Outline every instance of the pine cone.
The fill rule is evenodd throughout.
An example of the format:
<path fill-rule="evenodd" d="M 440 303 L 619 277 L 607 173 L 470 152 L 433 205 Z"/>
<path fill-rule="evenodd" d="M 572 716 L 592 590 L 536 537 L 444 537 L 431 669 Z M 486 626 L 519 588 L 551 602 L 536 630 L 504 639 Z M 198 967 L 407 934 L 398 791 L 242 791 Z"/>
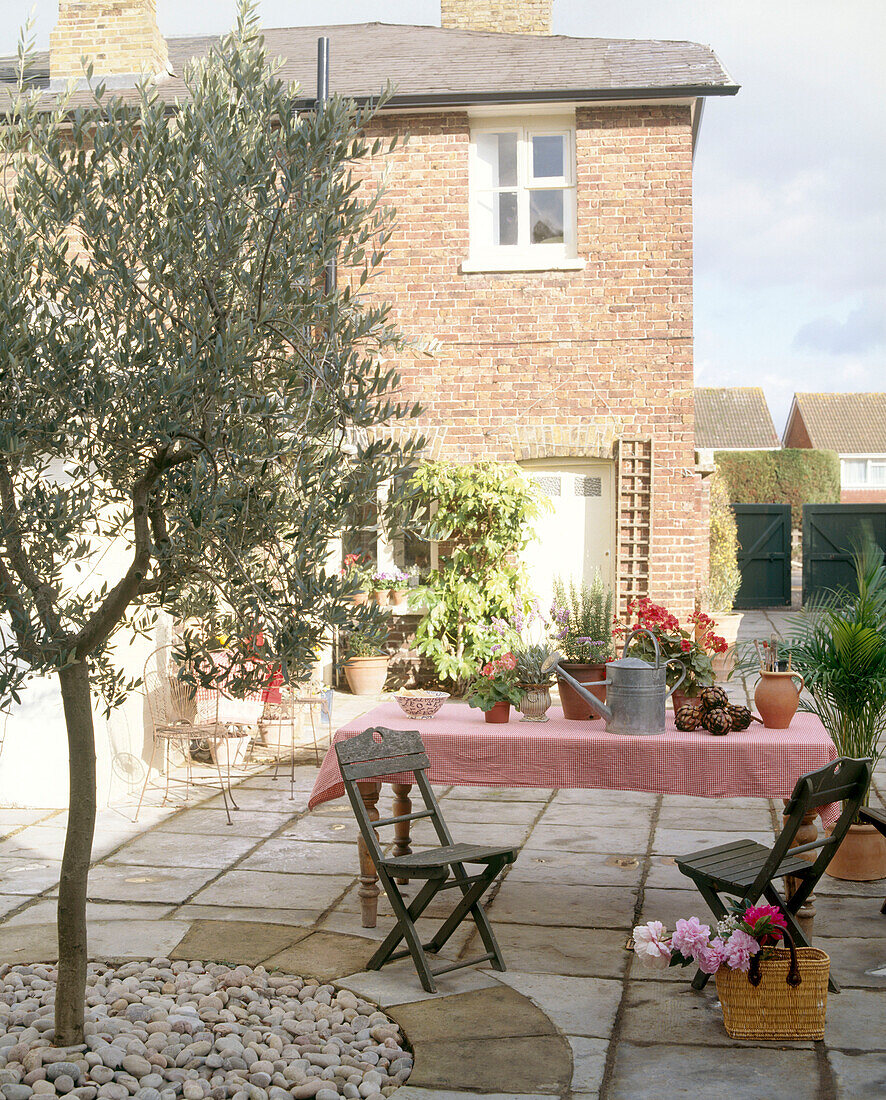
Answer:
<path fill-rule="evenodd" d="M 705 729 L 712 734 L 717 735 L 724 735 L 728 733 L 732 727 L 730 715 L 726 709 L 718 707 L 710 710 L 705 713 L 702 722 Z"/>
<path fill-rule="evenodd" d="M 699 725 L 699 717 L 698 708 L 687 704 L 679 707 L 675 714 L 675 725 L 678 730 L 684 732 L 689 732 L 697 730 Z"/>
<path fill-rule="evenodd" d="M 702 710 L 706 712 L 716 709 L 728 707 L 728 699 L 725 692 L 722 688 L 715 686 L 703 688 L 700 694 L 699 699 Z"/>
<path fill-rule="evenodd" d="M 745 706 L 731 704 L 726 708 L 730 717 L 732 730 L 741 731 L 749 728 L 752 718 L 751 711 Z"/>

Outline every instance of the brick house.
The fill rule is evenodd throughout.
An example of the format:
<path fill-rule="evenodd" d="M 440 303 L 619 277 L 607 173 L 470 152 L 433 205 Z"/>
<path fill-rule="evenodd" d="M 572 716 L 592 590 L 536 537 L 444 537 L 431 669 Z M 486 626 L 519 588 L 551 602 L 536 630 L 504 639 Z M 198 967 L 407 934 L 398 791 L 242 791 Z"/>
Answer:
<path fill-rule="evenodd" d="M 841 470 L 841 490 L 840 499 L 842 503 L 886 503 L 886 393 L 795 393 L 784 434 L 784 446 L 834 451 L 839 455 Z"/>

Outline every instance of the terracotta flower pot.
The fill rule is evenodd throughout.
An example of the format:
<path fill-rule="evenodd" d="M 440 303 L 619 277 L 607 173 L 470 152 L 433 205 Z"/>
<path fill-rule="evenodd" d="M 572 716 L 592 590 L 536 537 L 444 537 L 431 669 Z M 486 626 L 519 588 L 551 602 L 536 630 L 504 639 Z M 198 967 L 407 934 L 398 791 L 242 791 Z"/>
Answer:
<path fill-rule="evenodd" d="M 698 695 L 691 695 L 677 688 L 670 697 L 675 715 L 680 707 L 686 705 L 696 705 L 698 701 Z"/>
<path fill-rule="evenodd" d="M 774 672 L 760 670 L 760 677 L 755 690 L 755 705 L 765 727 L 772 729 L 787 729 L 798 708 L 800 693 L 805 685 L 803 677 L 797 672 Z M 796 687 L 795 680 L 800 680 L 800 686 Z"/>
<path fill-rule="evenodd" d="M 577 693 L 573 687 L 562 680 L 558 680 L 558 684 L 561 704 L 565 718 L 579 721 L 600 720 L 600 716 L 592 711 L 591 705 Z M 591 685 L 606 679 L 606 663 L 587 664 L 567 662 L 561 662 L 561 667 L 579 683 Z M 589 688 L 599 700 L 605 703 L 606 697 L 606 685 Z"/>
<path fill-rule="evenodd" d="M 490 709 L 485 712 L 484 716 L 487 723 L 506 723 L 509 721 L 510 703 L 507 701 L 501 701 L 494 704 Z"/>
<path fill-rule="evenodd" d="M 886 839 L 873 825 L 863 824 L 852 824 L 826 869 L 826 875 L 837 879 L 862 882 L 873 881 L 886 877 Z"/>
<path fill-rule="evenodd" d="M 406 589 L 389 589 L 389 600 L 391 607 L 400 608 L 406 605 L 408 593 Z"/>
<path fill-rule="evenodd" d="M 383 692 L 387 676 L 388 658 L 383 656 L 351 657 L 344 664 L 345 675 L 351 692 L 356 695 L 377 695 Z"/>
<path fill-rule="evenodd" d="M 385 589 L 375 589 L 372 594 L 375 602 L 379 607 L 384 607 L 388 605 L 389 590 Z"/>
<path fill-rule="evenodd" d="M 364 591 L 354 594 L 351 598 L 352 605 L 367 605 L 369 602 L 369 593 Z"/>

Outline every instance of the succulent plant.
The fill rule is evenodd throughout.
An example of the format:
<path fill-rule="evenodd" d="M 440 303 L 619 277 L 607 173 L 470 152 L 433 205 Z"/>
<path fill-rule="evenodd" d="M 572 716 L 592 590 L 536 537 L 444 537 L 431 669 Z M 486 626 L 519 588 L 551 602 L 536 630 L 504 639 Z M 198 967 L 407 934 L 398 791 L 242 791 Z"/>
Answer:
<path fill-rule="evenodd" d="M 525 685 L 538 685 L 550 683 L 552 678 L 551 670 L 544 671 L 543 666 L 553 652 L 552 648 L 545 644 L 530 644 L 513 650 L 516 661 L 516 678 L 519 683 Z"/>

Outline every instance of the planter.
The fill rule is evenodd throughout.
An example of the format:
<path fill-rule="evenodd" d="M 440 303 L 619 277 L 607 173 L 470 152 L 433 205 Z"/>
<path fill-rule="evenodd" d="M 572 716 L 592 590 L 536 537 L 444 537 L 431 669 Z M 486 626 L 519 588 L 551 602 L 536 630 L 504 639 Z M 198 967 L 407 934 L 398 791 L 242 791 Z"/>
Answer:
<path fill-rule="evenodd" d="M 238 736 L 231 736 L 216 740 L 210 740 L 209 745 L 211 758 L 214 763 L 223 768 L 236 767 L 244 762 L 251 738 L 249 734 Z"/>
<path fill-rule="evenodd" d="M 803 676 L 795 672 L 772 672 L 760 670 L 760 678 L 755 689 L 755 705 L 765 727 L 772 729 L 787 729 L 798 708 L 800 693 L 804 686 Z M 800 680 L 800 686 L 796 687 L 795 680 Z"/>
<path fill-rule="evenodd" d="M 352 604 L 357 606 L 369 604 L 369 592 L 361 592 L 352 596 L 351 599 Z"/>
<path fill-rule="evenodd" d="M 524 694 L 520 706 L 520 710 L 524 716 L 520 721 L 543 722 L 549 721 L 546 714 L 552 703 L 548 684 L 532 685 L 522 684 Z"/>
<path fill-rule="evenodd" d="M 383 655 L 378 656 L 354 657 L 348 659 L 344 664 L 345 675 L 351 692 L 356 695 L 377 695 L 383 692 L 387 676 L 388 658 Z"/>
<path fill-rule="evenodd" d="M 401 608 L 407 604 L 408 591 L 405 589 L 389 589 L 389 601 L 391 606 L 395 608 Z"/>
<path fill-rule="evenodd" d="M 829 876 L 837 879 L 862 882 L 873 881 L 886 877 L 886 839 L 873 825 L 863 824 L 852 824 L 830 862 L 825 873 Z"/>
<path fill-rule="evenodd" d="M 389 590 L 385 589 L 374 589 L 372 595 L 375 602 L 379 607 L 384 607 L 388 605 Z"/>
<path fill-rule="evenodd" d="M 484 716 L 487 723 L 506 723 L 509 721 L 510 703 L 506 701 L 501 701 L 494 704 L 490 709 L 485 712 Z"/>
<path fill-rule="evenodd" d="M 672 693 L 670 697 L 675 715 L 680 706 L 689 705 L 693 706 L 697 705 L 698 699 L 698 694 L 691 695 L 678 689 Z"/>
<path fill-rule="evenodd" d="M 586 721 L 600 720 L 600 716 L 592 711 L 590 704 L 579 695 L 572 686 L 559 679 L 558 685 L 564 717 L 571 720 Z M 606 679 L 607 669 L 606 664 L 600 663 L 587 664 L 566 662 L 561 662 L 561 668 L 580 683 L 590 685 Z M 603 703 L 606 699 L 606 686 L 590 687 L 590 691 Z"/>

